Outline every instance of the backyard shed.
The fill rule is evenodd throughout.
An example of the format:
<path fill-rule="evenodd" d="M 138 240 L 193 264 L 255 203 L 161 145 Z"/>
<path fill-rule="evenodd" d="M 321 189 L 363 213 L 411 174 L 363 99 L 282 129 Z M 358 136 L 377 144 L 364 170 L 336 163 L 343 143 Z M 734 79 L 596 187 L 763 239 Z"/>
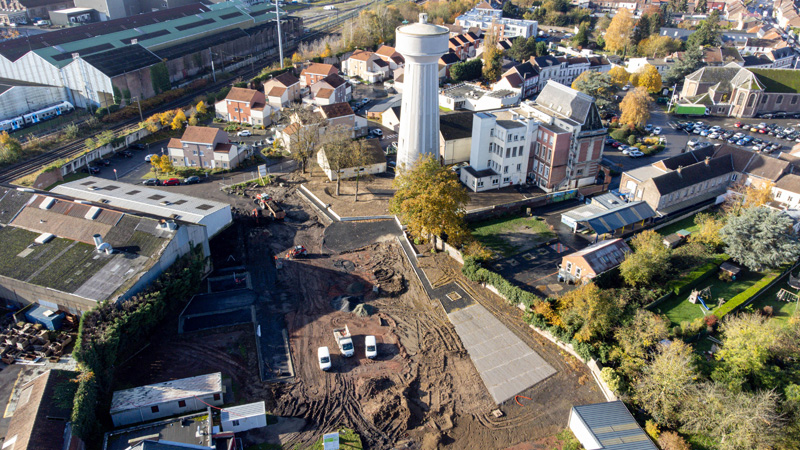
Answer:
<path fill-rule="evenodd" d="M 674 249 L 684 241 L 684 238 L 676 233 L 672 233 L 664 237 L 662 241 L 666 248 Z"/>
<path fill-rule="evenodd" d="M 223 431 L 228 432 L 241 432 L 257 428 L 261 428 L 267 426 L 266 418 L 265 401 L 260 402 L 240 405 L 224 409 L 221 414 L 221 426 Z"/>
<path fill-rule="evenodd" d="M 586 450 L 658 450 L 655 445 L 637 423 L 622 401 L 611 402 L 577 406 L 571 409 L 568 426 Z"/>
<path fill-rule="evenodd" d="M 741 272 L 742 268 L 730 262 L 725 262 L 720 265 L 720 270 L 728 274 L 733 278 L 737 277 Z"/>
<path fill-rule="evenodd" d="M 221 372 L 175 380 L 113 392 L 110 414 L 114 425 L 118 427 L 201 410 L 206 408 L 210 405 L 219 406 L 223 404 L 222 379 Z"/>

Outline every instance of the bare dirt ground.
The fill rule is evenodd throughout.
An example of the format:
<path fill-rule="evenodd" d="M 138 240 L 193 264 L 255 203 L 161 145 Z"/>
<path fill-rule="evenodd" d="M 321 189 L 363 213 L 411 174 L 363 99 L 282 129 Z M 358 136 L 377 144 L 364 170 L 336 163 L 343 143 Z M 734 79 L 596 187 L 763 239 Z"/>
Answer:
<path fill-rule="evenodd" d="M 355 201 L 355 180 L 342 180 L 339 195 L 336 195 L 336 181 L 330 182 L 326 176 L 316 176 L 322 173 L 319 169 L 314 169 L 317 175 L 309 177 L 305 185 L 310 190 L 325 204 L 330 204 L 332 209 L 342 217 L 389 215 L 389 201 L 395 192 L 392 186 L 392 177 L 386 173 L 379 176 L 370 176 L 366 180 L 362 178 L 359 182 L 358 197 L 358 202 Z"/>
<path fill-rule="evenodd" d="M 119 388 L 220 371 L 232 381 L 236 402 L 265 400 L 270 414 L 302 420 L 287 421 L 279 441 L 287 448 L 310 446 L 323 433 L 341 425 L 356 429 L 369 449 L 386 449 L 409 444 L 407 448 L 502 449 L 523 443 L 526 448 L 550 448 L 547 439 L 565 427 L 570 406 L 603 400 L 585 367 L 533 332 L 521 321 L 521 312 L 463 278 L 456 263 L 444 255 L 422 256 L 421 263 L 435 285 L 458 279 L 482 305 L 486 306 L 559 372 L 521 394 L 531 398 L 520 406 L 511 400 L 500 406 L 505 415 L 497 419 L 491 412 L 496 408 L 478 373 L 438 301 L 429 299 L 395 240 L 379 242 L 342 254 L 333 254 L 322 245 L 324 228 L 295 192 L 294 176 L 284 184 L 265 188 L 287 211 L 286 221 L 255 223 L 245 216 L 211 244 L 215 267 L 245 263 L 267 308 L 283 316 L 289 334 L 295 377 L 284 383 L 261 383 L 252 325 L 177 336 L 177 320 L 164 325 L 148 347 L 119 368 Z M 350 358 L 341 357 L 331 331 L 346 324 L 354 336 L 356 354 Z M 273 255 L 281 256 L 295 244 L 305 245 L 311 253 L 307 259 L 282 261 L 282 269 L 275 270 Z M 373 308 L 371 316 L 361 317 L 338 308 L 342 295 Z M 324 345 L 332 351 L 333 367 L 328 373 L 319 369 L 315 350 Z M 229 195 L 228 199 L 241 213 L 253 207 L 249 197 L 258 191 L 249 190 L 242 196 Z M 374 360 L 364 358 L 364 336 L 377 336 L 379 356 Z M 267 441 L 278 443 L 277 433 L 269 435 L 272 424 L 265 432 L 244 437 L 250 444 Z M 382 285 L 379 294 L 372 291 L 375 284 Z"/>

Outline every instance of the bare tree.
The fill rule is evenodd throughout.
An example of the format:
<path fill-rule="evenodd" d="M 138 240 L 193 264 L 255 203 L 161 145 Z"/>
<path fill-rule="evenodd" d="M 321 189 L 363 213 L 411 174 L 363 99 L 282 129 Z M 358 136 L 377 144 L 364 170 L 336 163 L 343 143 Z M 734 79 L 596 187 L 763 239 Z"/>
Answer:
<path fill-rule="evenodd" d="M 370 153 L 369 144 L 364 139 L 359 141 L 354 141 L 353 144 L 352 157 L 351 155 L 353 165 L 356 169 L 356 181 L 354 202 L 358 202 L 359 182 L 362 168 L 369 163 Z"/>
<path fill-rule="evenodd" d="M 287 115 L 292 123 L 299 123 L 299 129 L 292 135 L 290 149 L 292 158 L 296 160 L 300 163 L 303 173 L 305 173 L 310 159 L 314 157 L 320 144 L 320 133 L 327 123 L 326 119 L 316 112 L 308 108 L 300 106 L 295 107 L 287 108 Z"/>
<path fill-rule="evenodd" d="M 325 130 L 325 137 L 323 147 L 327 168 L 336 174 L 336 196 L 340 195 L 341 172 L 348 167 L 353 167 L 353 154 L 354 142 L 351 137 L 351 129 L 343 125 L 337 125 Z"/>

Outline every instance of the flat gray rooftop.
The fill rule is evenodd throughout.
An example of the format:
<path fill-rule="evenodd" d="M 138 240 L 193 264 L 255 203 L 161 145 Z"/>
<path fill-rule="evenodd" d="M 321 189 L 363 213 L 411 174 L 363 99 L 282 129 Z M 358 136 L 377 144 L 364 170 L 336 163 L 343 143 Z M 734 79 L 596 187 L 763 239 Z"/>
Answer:
<path fill-rule="evenodd" d="M 520 339 L 480 304 L 474 304 L 463 309 L 450 312 L 448 316 L 465 346 L 484 383 L 497 404 L 503 403 L 528 388 L 554 374 L 556 370 Z"/>

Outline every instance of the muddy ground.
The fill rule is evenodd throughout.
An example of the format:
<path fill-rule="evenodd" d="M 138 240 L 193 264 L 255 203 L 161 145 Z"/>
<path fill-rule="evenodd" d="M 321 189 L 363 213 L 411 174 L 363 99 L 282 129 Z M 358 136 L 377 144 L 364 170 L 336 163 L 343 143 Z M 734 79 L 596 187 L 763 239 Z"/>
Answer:
<path fill-rule="evenodd" d="M 491 412 L 496 408 L 479 375 L 438 301 L 428 298 L 396 241 L 386 240 L 336 255 L 322 245 L 325 227 L 318 223 L 315 212 L 294 193 L 295 183 L 265 188 L 286 208 L 287 218 L 282 222 L 256 222 L 242 218 L 211 244 L 215 266 L 246 264 L 251 273 L 254 289 L 262 295 L 263 307 L 284 316 L 290 340 L 295 377 L 284 383 L 262 383 L 259 378 L 252 327 L 237 327 L 177 337 L 176 323 L 165 326 L 150 346 L 122 367 L 121 388 L 216 371 L 232 379 L 237 402 L 265 400 L 272 415 L 306 419 L 280 438 L 286 449 L 312 444 L 322 433 L 343 425 L 356 429 L 369 449 L 403 448 L 502 449 L 524 443 L 525 448 L 549 448 L 549 438 L 566 426 L 570 406 L 603 400 L 585 367 L 530 330 L 521 322 L 521 312 L 464 279 L 453 261 L 443 255 L 426 257 L 421 261 L 434 285 L 458 278 L 470 293 L 559 371 L 554 375 L 521 394 L 533 399 L 519 406 L 513 400 L 499 406 L 505 415 L 497 419 Z M 351 358 L 341 358 L 331 330 L 347 324 L 354 336 L 356 354 Z M 272 257 L 281 256 L 295 244 L 305 245 L 311 253 L 307 259 L 282 261 L 282 268 L 276 270 Z M 319 369 L 315 351 L 324 344 L 332 352 L 333 368 L 327 373 Z M 363 318 L 340 309 L 342 296 L 353 304 L 362 303 L 373 313 Z M 364 358 L 364 336 L 377 336 L 379 356 L 374 360 Z M 231 195 L 229 201 L 240 211 L 251 209 L 250 192 L 240 197 Z M 268 433 L 250 434 L 251 444 L 267 438 Z M 382 287 L 377 294 L 372 287 L 378 283 Z M 127 367 L 147 370 L 123 370 Z"/>

